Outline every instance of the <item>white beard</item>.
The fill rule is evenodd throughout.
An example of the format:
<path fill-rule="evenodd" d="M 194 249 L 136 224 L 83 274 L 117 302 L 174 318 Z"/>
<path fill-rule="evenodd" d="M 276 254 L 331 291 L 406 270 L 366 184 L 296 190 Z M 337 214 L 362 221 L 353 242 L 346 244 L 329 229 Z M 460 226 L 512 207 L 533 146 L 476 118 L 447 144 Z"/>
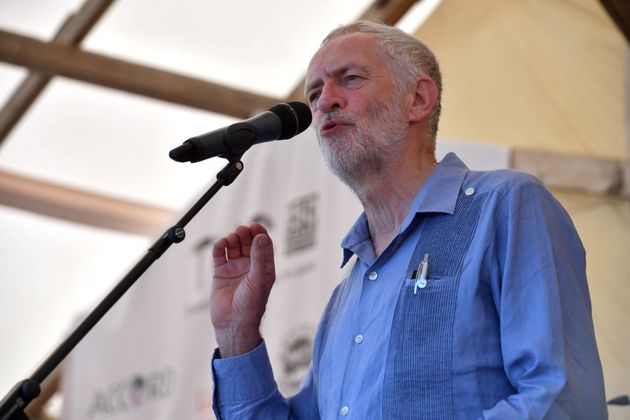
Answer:
<path fill-rule="evenodd" d="M 327 137 L 322 137 L 318 129 L 317 133 L 320 149 L 328 166 L 334 174 L 356 192 L 361 182 L 383 173 L 386 168 L 396 162 L 396 154 L 400 149 L 405 137 L 408 126 L 408 122 L 402 118 L 402 112 L 394 100 L 392 105 L 388 106 L 380 102 L 375 102 L 367 117 L 361 120 L 352 115 L 345 114 L 340 111 L 334 111 L 328 114 L 322 124 L 331 119 L 339 118 L 354 125 L 344 128 L 345 132 Z"/>

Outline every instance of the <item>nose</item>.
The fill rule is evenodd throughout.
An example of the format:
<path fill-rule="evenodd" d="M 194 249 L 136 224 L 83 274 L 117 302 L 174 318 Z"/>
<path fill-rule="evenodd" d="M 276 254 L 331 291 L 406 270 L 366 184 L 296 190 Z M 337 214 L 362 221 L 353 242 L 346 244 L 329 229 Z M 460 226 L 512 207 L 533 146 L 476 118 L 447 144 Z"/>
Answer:
<path fill-rule="evenodd" d="M 317 110 L 325 113 L 330 112 L 337 108 L 342 108 L 346 106 L 346 101 L 339 87 L 332 83 L 325 83 L 321 90 L 320 95 L 317 101 Z"/>

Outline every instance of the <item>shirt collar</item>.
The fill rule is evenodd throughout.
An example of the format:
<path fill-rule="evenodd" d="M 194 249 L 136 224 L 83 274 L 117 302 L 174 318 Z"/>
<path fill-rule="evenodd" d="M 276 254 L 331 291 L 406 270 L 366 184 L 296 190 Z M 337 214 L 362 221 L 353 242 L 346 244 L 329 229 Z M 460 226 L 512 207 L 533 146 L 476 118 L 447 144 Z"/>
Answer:
<path fill-rule="evenodd" d="M 453 214 L 462 183 L 469 170 L 465 164 L 453 153 L 448 153 L 439 164 L 418 192 L 405 219 L 402 224 L 398 234 L 407 229 L 418 213 L 440 213 Z M 342 241 L 341 245 L 343 249 L 343 260 L 341 266 L 342 268 L 353 255 L 368 251 L 366 247 L 372 247 L 368 226 L 367 218 L 364 211 L 350 229 Z"/>

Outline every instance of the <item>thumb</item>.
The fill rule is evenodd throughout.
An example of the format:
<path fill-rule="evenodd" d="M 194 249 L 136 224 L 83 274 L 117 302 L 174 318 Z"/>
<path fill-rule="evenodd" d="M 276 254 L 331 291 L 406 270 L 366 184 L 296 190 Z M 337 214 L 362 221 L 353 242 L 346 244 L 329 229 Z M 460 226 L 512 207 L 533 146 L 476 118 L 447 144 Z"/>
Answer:
<path fill-rule="evenodd" d="M 270 253 L 268 248 L 272 245 L 270 239 L 266 234 L 260 234 L 256 235 L 253 241 L 251 251 L 251 262 L 250 273 L 254 281 L 259 285 L 264 283 L 265 277 L 265 270 L 269 257 Z"/>

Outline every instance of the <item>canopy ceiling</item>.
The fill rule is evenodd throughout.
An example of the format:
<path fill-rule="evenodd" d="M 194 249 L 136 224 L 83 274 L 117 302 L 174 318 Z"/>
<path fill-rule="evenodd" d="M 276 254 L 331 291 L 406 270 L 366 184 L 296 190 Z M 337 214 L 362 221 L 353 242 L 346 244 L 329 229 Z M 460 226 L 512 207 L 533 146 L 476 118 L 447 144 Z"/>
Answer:
<path fill-rule="evenodd" d="M 299 88 L 307 63 L 328 30 L 366 15 L 396 22 L 415 1 L 324 0 L 314 3 L 289 0 L 219 2 L 215 1 L 83 0 L 1 0 L 0 5 L 0 41 L 3 60 L 22 55 L 84 74 L 91 73 L 82 67 L 101 59 L 105 67 L 90 70 L 101 78 L 143 83 L 142 78 L 119 69 L 150 70 L 174 84 L 164 88 L 171 93 L 181 86 L 204 88 L 203 92 L 190 91 L 188 97 L 201 97 L 202 106 L 173 103 L 95 84 L 67 77 L 54 77 L 0 144 L 0 200 L 0 225 L 3 232 L 0 253 L 3 268 L 0 333 L 7 341 L 0 366 L 0 393 L 24 377 L 51 351 L 78 311 L 90 308 L 134 263 L 158 232 L 210 182 L 222 160 L 195 165 L 181 164 L 168 160 L 168 151 L 192 135 L 203 133 L 235 121 L 235 116 L 206 110 L 212 107 L 231 109 L 233 97 L 283 101 Z M 0 105 L 6 103 L 29 73 L 16 64 L 0 63 Z M 90 6 L 95 17 L 106 10 L 74 53 L 70 48 L 78 43 L 76 20 L 62 28 L 62 23 L 76 11 L 79 18 Z M 432 0 L 416 4 L 398 24 L 408 31 L 413 31 L 440 1 Z M 5 206 L 11 202 L 21 207 L 22 193 L 28 195 L 30 211 Z M 108 222 L 104 230 L 96 218 L 126 219 L 118 225 Z M 237 105 L 254 113 L 263 109 L 246 101 Z M 86 212 L 91 214 L 90 226 L 57 218 L 82 221 Z M 219 96 L 202 95 L 208 89 Z M 18 50 L 10 50 L 18 40 Z M 41 44 L 55 39 L 55 44 Z"/>

